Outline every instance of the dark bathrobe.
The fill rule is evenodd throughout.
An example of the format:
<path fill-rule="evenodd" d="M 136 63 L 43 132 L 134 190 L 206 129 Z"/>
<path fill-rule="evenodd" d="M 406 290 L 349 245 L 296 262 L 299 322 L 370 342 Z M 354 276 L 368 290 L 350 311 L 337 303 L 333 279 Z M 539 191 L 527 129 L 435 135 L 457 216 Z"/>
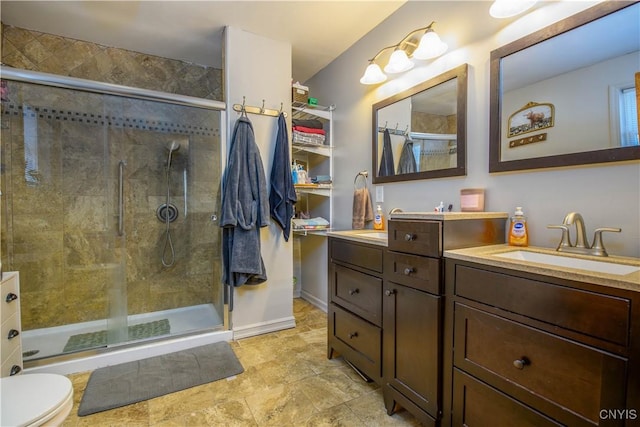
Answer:
<path fill-rule="evenodd" d="M 285 241 L 288 241 L 291 229 L 291 220 L 294 215 L 294 208 L 297 198 L 293 184 L 290 163 L 290 158 L 286 122 L 283 114 L 281 113 L 278 119 L 278 126 L 273 163 L 270 176 L 270 192 L 269 197 L 271 216 L 282 228 Z"/>
<path fill-rule="evenodd" d="M 415 157 L 413 151 L 413 142 L 410 138 L 406 138 L 404 143 L 399 161 L 398 169 L 397 173 L 400 174 L 413 173 L 417 172 L 417 167 Z"/>
<path fill-rule="evenodd" d="M 252 124 L 247 117 L 241 116 L 236 122 L 229 151 L 229 159 L 224 178 L 222 200 L 222 208 L 220 225 L 223 229 L 223 283 L 236 287 L 245 284 L 259 284 L 267 280 L 265 267 L 261 255 L 260 228 L 269 225 L 269 206 L 264 169 L 259 150 L 256 144 Z"/>
<path fill-rule="evenodd" d="M 393 155 L 389 130 L 385 128 L 383 135 L 383 146 L 381 162 L 379 167 L 378 176 L 390 176 L 395 175 L 395 171 Z"/>

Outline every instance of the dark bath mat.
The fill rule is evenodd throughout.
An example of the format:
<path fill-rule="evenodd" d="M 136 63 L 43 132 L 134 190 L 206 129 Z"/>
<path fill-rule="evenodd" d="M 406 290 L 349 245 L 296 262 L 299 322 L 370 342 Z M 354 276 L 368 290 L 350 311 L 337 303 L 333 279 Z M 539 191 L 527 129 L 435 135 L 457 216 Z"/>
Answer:
<path fill-rule="evenodd" d="M 79 334 L 71 336 L 65 346 L 62 352 L 67 352 L 76 351 L 89 348 L 102 347 L 107 345 L 107 330 L 102 331 Z M 168 318 L 160 320 L 136 325 L 128 326 L 128 332 L 129 340 L 135 340 L 170 334 L 170 324 Z"/>
<path fill-rule="evenodd" d="M 98 369 L 91 374 L 79 406 L 78 415 L 83 416 L 139 402 L 239 374 L 244 370 L 229 344 L 225 341 L 154 357 Z"/>

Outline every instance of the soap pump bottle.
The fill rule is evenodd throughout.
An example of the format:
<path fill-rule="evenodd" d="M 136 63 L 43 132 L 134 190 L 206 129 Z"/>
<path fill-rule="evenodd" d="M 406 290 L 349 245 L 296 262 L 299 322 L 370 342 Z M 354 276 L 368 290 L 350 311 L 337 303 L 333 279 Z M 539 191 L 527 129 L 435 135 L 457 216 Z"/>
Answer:
<path fill-rule="evenodd" d="M 383 230 L 385 229 L 384 218 L 384 214 L 382 210 L 382 208 L 380 204 L 378 204 L 376 210 L 374 217 L 373 229 L 378 230 Z"/>
<path fill-rule="evenodd" d="M 523 212 L 522 207 L 516 207 L 516 210 L 513 216 L 511 217 L 510 222 L 508 240 L 509 245 L 514 246 L 519 246 L 524 247 L 528 246 L 528 235 L 527 222 Z"/>

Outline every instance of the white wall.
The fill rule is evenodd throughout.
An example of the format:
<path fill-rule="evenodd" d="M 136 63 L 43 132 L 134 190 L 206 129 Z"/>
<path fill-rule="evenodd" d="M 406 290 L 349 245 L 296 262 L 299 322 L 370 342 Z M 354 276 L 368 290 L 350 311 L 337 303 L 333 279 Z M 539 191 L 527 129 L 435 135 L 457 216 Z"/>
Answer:
<path fill-rule="evenodd" d="M 290 102 L 291 96 L 291 44 L 273 40 L 233 27 L 226 27 L 225 32 L 225 95 L 228 113 L 227 145 L 230 141 L 238 114 L 232 110 L 233 104 L 241 104 L 245 95 L 247 105 L 260 107 L 265 99 L 265 108 L 278 109 L 284 104 L 283 110 L 291 116 Z M 246 285 L 235 289 L 234 304 L 231 320 L 235 339 L 295 326 L 292 297 L 293 287 L 293 250 L 292 239 L 285 243 L 280 227 L 273 221 L 270 226 L 261 229 L 262 256 L 265 264 L 268 281 L 259 285 Z M 277 118 L 261 115 L 248 114 L 253 124 L 257 144 L 260 150 L 268 184 L 272 164 L 277 128 Z"/>
<path fill-rule="evenodd" d="M 406 4 L 309 81 L 305 82 L 324 104 L 336 104 L 334 115 L 334 162 L 335 225 L 339 228 L 350 228 L 351 220 L 353 179 L 359 170 L 371 170 L 371 108 L 372 104 L 464 63 L 470 64 L 469 73 L 467 135 L 467 177 L 425 180 L 384 184 L 384 210 L 397 207 L 410 211 L 429 211 L 441 201 L 454 204 L 454 210 L 459 210 L 459 191 L 463 188 L 486 188 L 486 210 L 513 212 L 515 206 L 523 206 L 530 223 L 530 243 L 536 246 L 555 247 L 561 238 L 557 230 L 548 230 L 545 225 L 561 223 L 566 213 L 576 211 L 583 213 L 590 238 L 595 227 L 622 227 L 622 234 L 606 233 L 605 244 L 610 254 L 640 257 L 640 162 L 634 162 L 492 174 L 488 173 L 489 137 L 489 58 L 492 50 L 591 6 L 595 2 L 550 2 L 516 20 L 492 36 L 465 46 L 450 46 L 450 52 L 432 62 L 425 62 L 399 77 L 393 78 L 378 86 L 363 86 L 358 81 L 370 57 L 382 47 L 394 44 L 396 39 L 412 29 L 422 27 L 425 18 L 440 21 L 431 11 L 429 0 Z M 466 2 L 448 2 L 464 12 Z"/>

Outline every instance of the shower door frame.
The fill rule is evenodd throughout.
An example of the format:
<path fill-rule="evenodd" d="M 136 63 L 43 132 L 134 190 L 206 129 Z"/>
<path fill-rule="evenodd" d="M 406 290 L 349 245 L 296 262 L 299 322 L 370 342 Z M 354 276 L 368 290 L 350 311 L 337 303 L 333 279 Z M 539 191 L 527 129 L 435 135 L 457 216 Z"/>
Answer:
<path fill-rule="evenodd" d="M 220 141 L 226 141 L 226 106 L 224 102 L 139 88 L 100 82 L 84 79 L 26 70 L 0 65 L 0 75 L 3 80 L 8 80 L 54 87 L 77 90 L 105 95 L 111 95 L 142 100 L 154 101 L 191 107 L 220 111 Z M 222 317 L 224 330 L 230 330 L 231 318 L 228 287 L 223 284 L 223 313 Z M 89 353 L 98 353 L 109 350 L 110 346 L 88 350 Z M 76 357 L 71 354 L 55 356 L 57 360 Z M 225 147 L 222 143 L 221 156 L 225 157 Z M 127 347 L 134 344 L 123 343 L 118 348 Z M 0 277 L 2 274 L 2 266 L 0 262 Z M 194 333 L 186 333 L 191 336 Z"/>

